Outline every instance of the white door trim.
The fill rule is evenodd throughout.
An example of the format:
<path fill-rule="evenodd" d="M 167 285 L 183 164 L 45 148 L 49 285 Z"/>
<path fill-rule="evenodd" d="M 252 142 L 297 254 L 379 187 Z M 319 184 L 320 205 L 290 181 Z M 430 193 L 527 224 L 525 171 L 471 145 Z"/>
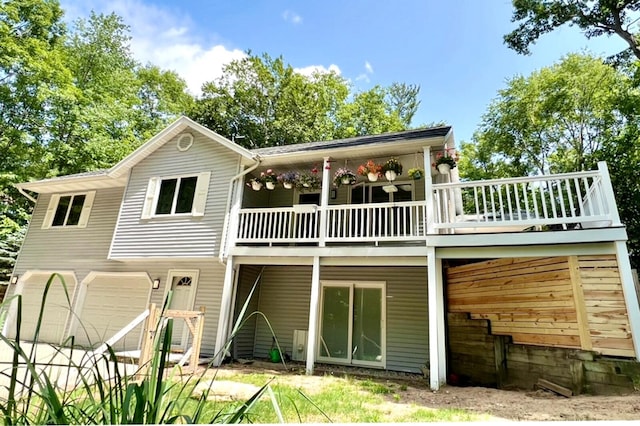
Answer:
<path fill-rule="evenodd" d="M 362 281 L 326 280 L 320 280 L 320 297 L 319 312 L 317 324 L 316 355 L 318 361 L 329 363 L 375 367 L 386 369 L 386 285 L 386 281 Z M 354 290 L 357 288 L 381 288 L 381 350 L 382 359 L 380 362 L 360 361 L 362 360 L 354 361 L 351 353 L 353 345 L 353 306 Z M 350 318 L 348 326 L 348 346 L 349 350 L 348 357 L 343 360 L 327 357 L 321 357 L 320 352 L 322 342 L 320 341 L 323 323 L 321 314 L 324 304 L 324 287 L 349 287 L 349 312 Z"/>
<path fill-rule="evenodd" d="M 199 269 L 170 269 L 168 272 L 163 297 L 163 304 L 167 297 L 170 290 L 171 290 L 173 278 L 179 276 L 190 276 L 192 279 L 192 283 L 190 287 L 190 292 L 186 310 L 193 310 L 199 279 Z M 181 345 L 186 351 L 186 346 L 188 342 L 189 333 L 187 327 L 184 327 L 181 339 Z"/>

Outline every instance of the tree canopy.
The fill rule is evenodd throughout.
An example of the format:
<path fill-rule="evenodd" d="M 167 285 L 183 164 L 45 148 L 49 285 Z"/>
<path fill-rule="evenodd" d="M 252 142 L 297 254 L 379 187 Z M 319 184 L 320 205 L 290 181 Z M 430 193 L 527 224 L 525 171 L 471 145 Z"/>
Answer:
<path fill-rule="evenodd" d="M 614 35 L 623 39 L 628 46 L 627 50 L 616 55 L 618 59 L 627 59 L 632 56 L 640 60 L 640 39 L 637 32 L 631 32 L 631 25 L 636 22 L 638 16 L 631 16 L 640 10 L 640 0 L 513 0 L 513 10 L 512 22 L 518 22 L 518 27 L 503 38 L 507 45 L 519 53 L 530 54 L 530 45 L 535 43 L 542 35 L 553 31 L 565 24 L 576 26 L 581 29 L 588 38 Z"/>
<path fill-rule="evenodd" d="M 640 93 L 629 76 L 605 63 L 600 59 L 584 55 L 571 54 L 557 64 L 542 69 L 526 77 L 518 76 L 508 80 L 506 88 L 501 90 L 484 115 L 472 141 L 461 144 L 461 173 L 465 178 L 476 179 L 568 172 L 593 169 L 598 161 L 607 160 L 622 220 L 627 227 L 630 239 L 629 246 L 634 265 L 640 265 L 640 222 L 637 207 L 640 203 L 640 183 L 628 179 L 637 173 L 640 148 L 640 120 L 639 116 Z"/>
<path fill-rule="evenodd" d="M 396 83 L 387 88 L 376 86 L 366 91 L 353 93 L 346 79 L 333 72 L 315 72 L 310 77 L 299 73 L 281 57 L 273 58 L 267 54 L 257 56 L 248 51 L 248 57 L 227 64 L 220 79 L 204 83 L 202 96 L 197 99 L 189 114 L 195 120 L 219 133 L 247 147 L 260 147 L 341 138 L 407 129 L 418 106 L 419 86 Z"/>

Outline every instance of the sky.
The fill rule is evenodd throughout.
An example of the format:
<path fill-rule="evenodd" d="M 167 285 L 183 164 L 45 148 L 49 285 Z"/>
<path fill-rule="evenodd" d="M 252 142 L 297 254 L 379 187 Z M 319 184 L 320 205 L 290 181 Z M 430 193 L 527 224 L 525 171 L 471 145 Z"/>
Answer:
<path fill-rule="evenodd" d="M 603 37 L 589 40 L 575 27 L 565 27 L 544 36 L 532 47 L 530 56 L 520 55 L 504 46 L 503 36 L 517 26 L 511 22 L 512 8 L 510 0 L 306 0 L 180 0 L 60 0 L 68 21 L 88 17 L 90 12 L 119 14 L 131 30 L 131 48 L 136 60 L 176 71 L 186 81 L 191 92 L 198 96 L 202 83 L 220 77 L 224 64 L 244 56 L 249 49 L 253 54 L 267 53 L 273 57 L 281 56 L 299 72 L 307 73 L 315 69 L 334 70 L 349 81 L 355 91 L 367 90 L 376 85 L 387 86 L 394 82 L 420 85 L 420 104 L 412 126 L 442 121 L 453 126 L 456 143 L 470 140 L 488 106 L 509 79 L 517 75 L 526 75 L 557 62 L 565 55 L 572 52 L 608 56 L 626 47 L 620 39 Z"/>

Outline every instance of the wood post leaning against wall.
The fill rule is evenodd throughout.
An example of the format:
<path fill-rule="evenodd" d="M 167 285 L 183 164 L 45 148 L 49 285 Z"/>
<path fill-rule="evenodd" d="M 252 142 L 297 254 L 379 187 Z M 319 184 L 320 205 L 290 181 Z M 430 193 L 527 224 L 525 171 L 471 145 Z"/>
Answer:
<path fill-rule="evenodd" d="M 145 376 L 154 354 L 154 349 L 158 332 L 165 325 L 165 319 L 175 318 L 184 320 L 191 335 L 192 345 L 190 349 L 189 371 L 195 372 L 198 367 L 201 349 L 202 338 L 204 327 L 204 320 L 205 308 L 201 306 L 199 311 L 166 310 L 164 313 L 155 304 L 151 304 L 149 308 L 149 315 L 145 323 L 140 355 L 138 372 L 135 379 L 141 379 Z"/>

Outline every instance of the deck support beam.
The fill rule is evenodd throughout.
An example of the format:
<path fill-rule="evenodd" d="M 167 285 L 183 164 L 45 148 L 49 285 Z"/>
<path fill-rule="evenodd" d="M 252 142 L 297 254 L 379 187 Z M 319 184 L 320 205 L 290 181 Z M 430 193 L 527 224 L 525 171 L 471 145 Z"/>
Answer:
<path fill-rule="evenodd" d="M 313 259 L 313 263 L 311 289 L 309 313 L 309 319 L 307 341 L 306 364 L 306 375 L 312 375 L 313 373 L 316 350 L 318 323 L 318 317 L 320 293 L 320 257 L 316 255 Z"/>
<path fill-rule="evenodd" d="M 636 360 L 640 361 L 640 308 L 638 302 L 638 298 L 633 277 L 627 249 L 625 241 L 616 241 L 614 243 L 616 250 L 616 254 L 622 287 L 630 326 L 635 353 Z"/>
<path fill-rule="evenodd" d="M 214 365 L 219 366 L 222 362 L 225 356 L 227 337 L 228 339 L 229 319 L 231 310 L 231 306 L 233 302 L 233 290 L 235 279 L 235 269 L 233 256 L 229 256 L 227 260 L 224 280 L 221 298 L 221 302 L 218 321 L 217 333 L 216 337 Z"/>
<path fill-rule="evenodd" d="M 435 391 L 439 389 L 442 385 L 446 384 L 446 356 L 444 295 L 442 269 L 442 260 L 435 255 L 435 247 L 428 247 L 427 267 L 428 287 L 429 340 L 429 350 L 430 388 Z"/>

